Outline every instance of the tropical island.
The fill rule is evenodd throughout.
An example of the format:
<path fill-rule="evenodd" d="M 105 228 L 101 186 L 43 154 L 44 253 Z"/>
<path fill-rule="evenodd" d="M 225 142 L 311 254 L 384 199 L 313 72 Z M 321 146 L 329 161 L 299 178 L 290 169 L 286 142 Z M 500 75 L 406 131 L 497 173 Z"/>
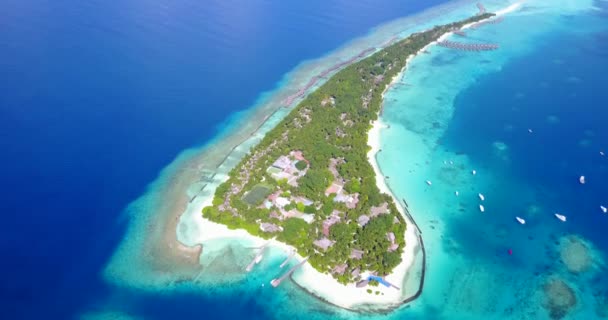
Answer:
<path fill-rule="evenodd" d="M 408 59 L 447 33 L 459 30 L 464 26 L 492 17 L 491 13 L 482 13 L 462 21 L 435 27 L 427 31 L 416 33 L 340 70 L 316 90 L 307 96 L 273 129 L 267 133 L 260 143 L 251 150 L 229 174 L 228 179 L 217 187 L 212 204 L 203 208 L 203 217 L 234 229 L 243 229 L 253 235 L 266 239 L 273 238 L 294 248 L 319 272 L 332 275 L 339 282 L 345 284 L 360 281 L 364 272 L 382 276 L 389 274 L 402 262 L 402 254 L 406 245 L 405 234 L 408 226 L 392 195 L 380 191 L 375 171 L 368 159 L 368 134 L 382 107 L 383 94 L 395 78 L 406 66 Z"/>

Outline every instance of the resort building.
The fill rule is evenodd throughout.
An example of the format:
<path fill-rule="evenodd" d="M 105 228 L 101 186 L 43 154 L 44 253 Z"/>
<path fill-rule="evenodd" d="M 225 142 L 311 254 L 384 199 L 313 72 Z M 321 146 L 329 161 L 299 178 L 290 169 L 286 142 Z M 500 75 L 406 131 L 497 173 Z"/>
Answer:
<path fill-rule="evenodd" d="M 376 207 L 376 206 L 371 207 L 370 212 L 370 216 L 373 218 L 383 214 L 387 214 L 388 212 L 388 203 L 384 202 L 381 206 Z"/>
<path fill-rule="evenodd" d="M 364 253 L 364 251 L 357 249 L 352 249 L 351 251 L 350 258 L 354 259 L 359 260 L 361 259 Z"/>
<path fill-rule="evenodd" d="M 387 232 L 387 238 L 391 244 L 388 249 L 389 252 L 392 252 L 398 249 L 399 245 L 396 243 L 395 242 L 395 236 L 393 232 L 389 232 L 388 234 Z"/>
<path fill-rule="evenodd" d="M 260 226 L 261 231 L 269 233 L 277 232 L 281 232 L 283 230 L 281 227 L 271 223 L 261 223 Z"/>
<path fill-rule="evenodd" d="M 328 239 L 328 238 L 325 237 L 314 241 L 313 244 L 324 251 L 325 251 L 334 244 L 334 241 Z"/>
<path fill-rule="evenodd" d="M 363 227 L 364 226 L 369 222 L 370 218 L 366 215 L 362 215 L 357 219 L 359 226 Z"/>
<path fill-rule="evenodd" d="M 348 266 L 345 262 L 344 264 L 337 265 L 333 268 L 332 273 L 342 275 L 346 270 Z"/>
<path fill-rule="evenodd" d="M 323 222 L 323 228 L 322 232 L 325 236 L 329 236 L 330 228 L 341 220 L 340 215 L 341 211 L 334 210 L 330 216 L 325 220 Z"/>

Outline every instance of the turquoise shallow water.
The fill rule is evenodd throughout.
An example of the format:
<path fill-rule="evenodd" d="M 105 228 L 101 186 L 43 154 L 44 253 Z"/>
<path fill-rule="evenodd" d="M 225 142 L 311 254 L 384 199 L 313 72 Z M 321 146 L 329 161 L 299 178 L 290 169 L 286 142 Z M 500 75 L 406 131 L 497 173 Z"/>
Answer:
<path fill-rule="evenodd" d="M 504 22 L 467 32 L 467 40 L 451 37 L 453 41 L 493 42 L 501 44 L 500 51 L 481 53 L 466 53 L 433 47 L 430 54 L 417 57 L 400 82 L 410 84 L 397 86 L 388 93 L 383 119 L 388 128 L 382 132 L 382 151 L 377 158 L 395 193 L 406 198 L 423 232 L 428 254 L 427 282 L 422 298 L 411 306 L 411 312 L 424 318 L 457 319 L 543 319 L 547 318 L 594 319 L 606 316 L 606 255 L 608 244 L 601 234 L 608 224 L 608 217 L 600 211 L 600 205 L 606 201 L 605 182 L 607 161 L 598 153 L 606 147 L 607 131 L 603 124 L 608 118 L 603 106 L 607 100 L 600 83 L 605 83 L 608 66 L 604 38 L 608 25 L 601 8 L 573 12 L 558 4 L 544 7 L 542 2 L 528 1 L 519 12 L 506 16 Z M 563 280 L 573 291 L 575 301 L 571 307 L 555 306 L 551 307 L 544 288 L 553 279 Z M 585 246 L 589 251 L 586 271 L 572 272 L 563 261 L 562 254 L 583 254 Z M 593 176 L 594 183 L 579 184 L 578 176 L 587 172 Z M 559 211 L 568 216 L 567 223 L 561 223 L 552 215 Z M 569 252 L 564 245 L 584 241 L 585 245 Z M 517 224 L 515 216 L 526 218 L 526 225 Z M 426 186 L 424 180 L 432 180 L 433 186 Z M 479 204 L 484 204 L 485 212 L 480 213 Z M 483 193 L 485 200 L 481 201 L 477 193 Z"/>
<path fill-rule="evenodd" d="M 575 302 L 567 308 L 553 306 L 553 318 L 594 319 L 605 315 L 608 283 L 603 275 L 608 247 L 598 231 L 606 228 L 608 217 L 599 211 L 600 201 L 607 201 L 601 181 L 607 177 L 606 160 L 598 157 L 608 132 L 600 125 L 608 116 L 599 107 L 606 97 L 598 93 L 608 67 L 605 43 L 606 21 L 600 3 L 567 1 L 526 1 L 520 10 L 506 16 L 504 22 L 468 31 L 465 40 L 452 36 L 454 41 L 499 43 L 500 50 L 482 53 L 464 53 L 434 46 L 414 59 L 402 79 L 387 92 L 382 120 L 387 127 L 382 130 L 382 150 L 378 155 L 379 163 L 397 197 L 407 199 L 412 214 L 422 229 L 427 251 L 427 275 L 422 298 L 387 315 L 360 315 L 328 306 L 286 282 L 279 290 L 260 285 L 273 278 L 284 255 L 275 251 L 247 277 L 240 272 L 253 254 L 246 243 L 224 242 L 210 244 L 201 259 L 205 270 L 193 281 L 176 279 L 173 274 L 153 275 L 132 266 L 145 238 L 144 221 L 153 221 L 159 186 L 152 185 L 150 193 L 132 206 L 131 230 L 105 271 L 106 278 L 117 285 L 172 296 L 180 304 L 180 294 L 191 294 L 202 299 L 212 298 L 234 304 L 235 310 L 250 309 L 254 319 L 410 318 L 417 319 L 550 319 L 545 285 L 552 279 L 562 279 L 572 290 Z M 588 250 L 588 268 L 579 273 L 570 272 L 560 256 L 572 238 Z M 405 29 L 410 32 L 471 14 L 475 10 L 468 1 L 447 14 Z M 100 303 L 104 308 L 124 310 L 121 294 Z M 220 170 L 225 173 L 248 149 L 241 145 Z M 337 52 L 348 58 L 362 48 L 354 43 Z M 161 186 L 182 163 L 177 160 L 157 182 Z M 485 4 L 491 10 L 508 6 L 511 1 L 493 1 Z M 369 38 L 380 43 L 390 38 L 381 29 Z M 582 191 L 576 180 L 583 171 L 590 177 Z M 568 215 L 568 223 L 561 223 L 553 217 L 555 210 Z M 307 72 L 302 69 L 291 75 L 305 84 Z M 233 310 L 211 310 L 220 317 L 231 317 Z M 273 116 L 264 128 L 268 128 L 285 114 L 285 110 Z M 196 149 L 181 156 L 182 161 L 195 157 Z M 528 220 L 524 226 L 515 223 L 515 215 Z M 230 130 L 239 130 L 241 121 L 237 118 Z M 544 163 L 551 163 L 543 174 L 538 168 Z M 318 65 L 330 64 L 333 58 L 317 61 Z M 401 22 L 404 26 L 420 20 L 413 18 Z M 481 202 L 487 210 L 482 215 L 477 207 Z M 252 143 L 261 136 L 261 132 L 248 141 Z M 486 198 L 482 203 L 477 193 L 483 193 Z M 430 187 L 425 184 L 426 179 L 434 182 Z M 196 303 L 195 297 L 184 303 Z M 272 94 L 263 101 L 273 100 Z"/>

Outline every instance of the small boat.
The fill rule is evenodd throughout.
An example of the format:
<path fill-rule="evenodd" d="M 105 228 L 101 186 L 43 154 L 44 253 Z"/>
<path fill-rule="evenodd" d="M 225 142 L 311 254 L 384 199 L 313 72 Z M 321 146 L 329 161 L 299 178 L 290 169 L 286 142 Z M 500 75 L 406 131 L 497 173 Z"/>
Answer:
<path fill-rule="evenodd" d="M 601 156 L 605 156 L 605 153 L 602 151 L 599 152 Z"/>
<path fill-rule="evenodd" d="M 527 222 L 522 218 L 518 217 L 516 217 L 516 219 L 519 223 L 523 225 L 524 224 Z"/>
<path fill-rule="evenodd" d="M 603 213 L 608 213 L 608 208 L 605 206 L 600 206 L 600 210 L 601 209 Z"/>
<path fill-rule="evenodd" d="M 479 207 L 479 209 L 482 213 L 486 211 L 485 210 L 484 206 L 480 204 Z"/>
<path fill-rule="evenodd" d="M 455 195 L 458 196 L 459 196 L 459 192 L 457 191 L 455 191 Z"/>
<path fill-rule="evenodd" d="M 533 130 L 532 129 L 528 129 L 529 134 L 530 133 L 533 133 Z"/>
<path fill-rule="evenodd" d="M 565 215 L 559 214 L 560 213 L 556 213 L 554 214 L 556 218 L 563 222 L 565 222 L 567 220 Z"/>
<path fill-rule="evenodd" d="M 585 176 L 580 176 L 579 181 L 581 184 L 585 184 Z"/>
<path fill-rule="evenodd" d="M 485 196 L 483 194 L 479 193 L 478 195 L 481 201 L 484 201 L 485 200 Z"/>
<path fill-rule="evenodd" d="M 426 184 L 430 186 L 432 185 L 432 182 L 430 180 L 426 180 Z"/>
<path fill-rule="evenodd" d="M 472 175 L 476 175 L 476 170 L 472 170 Z"/>
<path fill-rule="evenodd" d="M 259 255 L 255 257 L 255 264 L 258 264 L 263 259 L 263 255 Z"/>

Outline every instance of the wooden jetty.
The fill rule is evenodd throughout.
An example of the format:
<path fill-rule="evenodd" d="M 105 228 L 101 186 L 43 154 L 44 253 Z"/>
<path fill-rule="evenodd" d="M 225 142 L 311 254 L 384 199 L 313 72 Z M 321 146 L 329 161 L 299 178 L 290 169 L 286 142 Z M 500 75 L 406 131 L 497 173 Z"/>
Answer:
<path fill-rule="evenodd" d="M 486 51 L 495 50 L 499 48 L 499 44 L 488 44 L 464 43 L 446 40 L 438 42 L 438 45 L 444 47 L 452 49 L 460 50 L 465 51 Z"/>
<path fill-rule="evenodd" d="M 246 271 L 249 272 L 253 269 L 254 266 L 260 262 L 263 257 L 263 253 L 264 253 L 266 246 L 267 248 L 268 243 L 267 243 L 260 247 L 258 252 L 253 259 L 248 265 L 246 268 Z"/>
<path fill-rule="evenodd" d="M 303 260 L 293 267 L 287 272 L 282 276 L 280 278 L 274 279 L 271 281 L 271 285 L 274 287 L 276 287 L 280 285 L 282 281 L 286 279 L 288 277 L 298 268 L 307 261 L 308 257 L 307 257 L 303 259 Z"/>
<path fill-rule="evenodd" d="M 283 268 L 295 255 L 296 251 L 294 250 L 292 250 L 292 251 L 286 259 L 280 264 L 280 268 Z"/>
<path fill-rule="evenodd" d="M 478 13 L 479 15 L 484 14 L 487 12 L 487 11 L 483 4 L 481 3 L 477 3 L 477 7 L 479 11 Z"/>

